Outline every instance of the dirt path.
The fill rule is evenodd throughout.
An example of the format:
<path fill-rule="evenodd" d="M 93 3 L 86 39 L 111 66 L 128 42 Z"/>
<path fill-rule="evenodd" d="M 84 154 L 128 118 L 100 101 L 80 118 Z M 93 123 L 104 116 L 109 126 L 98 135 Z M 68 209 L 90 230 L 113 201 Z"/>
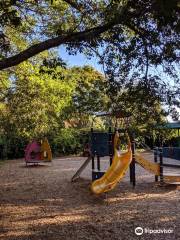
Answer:
<path fill-rule="evenodd" d="M 180 194 L 179 187 L 172 185 L 168 185 L 161 187 L 154 183 L 154 176 L 143 170 L 141 167 L 137 166 L 137 185 L 134 190 L 129 183 L 128 174 L 118 186 L 111 192 L 98 197 L 91 194 L 89 190 L 91 173 L 89 165 L 82 175 L 82 177 L 77 182 L 71 183 L 70 180 L 74 173 L 83 162 L 84 158 L 68 158 L 64 159 L 56 159 L 51 166 L 30 167 L 26 168 L 22 160 L 8 161 L 0 167 L 0 239 L 7 240 L 80 240 L 102 240 L 108 240 L 159 239 L 166 239 L 175 240 L 180 239 Z M 152 229 L 170 229 L 174 233 L 154 233 L 150 234 L 146 233 L 140 236 L 135 236 L 134 229 L 137 227 Z M 104 159 L 102 163 L 106 169 L 108 165 Z"/>

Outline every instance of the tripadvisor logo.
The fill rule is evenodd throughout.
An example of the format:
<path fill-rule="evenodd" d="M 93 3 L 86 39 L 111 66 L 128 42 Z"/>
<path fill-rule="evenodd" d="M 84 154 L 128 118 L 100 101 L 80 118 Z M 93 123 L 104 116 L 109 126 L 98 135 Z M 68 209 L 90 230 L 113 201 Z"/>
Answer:
<path fill-rule="evenodd" d="M 135 234 L 138 235 L 142 235 L 143 233 L 143 228 L 139 227 L 136 227 L 135 230 Z"/>
<path fill-rule="evenodd" d="M 139 236 L 143 234 L 143 233 L 146 234 L 169 234 L 173 233 L 173 229 L 164 229 L 166 228 L 160 229 L 154 229 L 144 228 L 144 229 L 141 227 L 136 227 L 135 230 L 135 234 Z"/>

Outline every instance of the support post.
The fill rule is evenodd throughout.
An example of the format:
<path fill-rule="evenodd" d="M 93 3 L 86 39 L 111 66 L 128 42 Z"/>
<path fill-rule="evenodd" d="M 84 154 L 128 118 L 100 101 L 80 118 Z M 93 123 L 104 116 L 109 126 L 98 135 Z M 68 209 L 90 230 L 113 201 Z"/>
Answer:
<path fill-rule="evenodd" d="M 94 159 L 94 156 L 92 156 L 92 172 L 95 168 Z"/>
<path fill-rule="evenodd" d="M 130 163 L 130 165 L 129 165 L 129 176 L 130 176 L 130 183 L 132 183 L 133 182 L 133 173 L 132 172 L 133 171 L 133 168 L 132 168 L 132 162 Z M 132 142 L 131 142 L 131 148 L 132 148 Z M 132 161 L 133 161 L 133 158 L 132 158 Z M 133 157 L 133 156 L 132 157 Z"/>
<path fill-rule="evenodd" d="M 99 172 L 100 170 L 100 158 L 98 154 L 97 156 L 97 168 Z"/>
<path fill-rule="evenodd" d="M 133 187 L 135 187 L 136 183 L 135 168 L 135 142 L 133 138 L 132 147 L 132 179 Z"/>
<path fill-rule="evenodd" d="M 130 181 L 133 185 L 134 188 L 136 184 L 135 168 L 135 144 L 134 137 L 133 135 L 132 144 L 131 142 L 132 154 L 132 161 L 130 165 Z"/>
<path fill-rule="evenodd" d="M 112 143 L 113 139 L 112 138 L 112 134 L 111 127 L 109 127 L 109 151 L 110 161 L 110 165 L 111 167 L 113 156 L 113 147 Z"/>
<path fill-rule="evenodd" d="M 132 161 L 129 166 L 129 173 L 130 179 L 130 183 L 132 183 Z"/>
<path fill-rule="evenodd" d="M 92 159 L 91 157 L 92 161 L 92 181 L 94 177 L 93 178 L 93 174 L 95 167 L 94 155 L 93 154 L 95 153 L 92 153 Z M 93 131 L 93 127 L 91 127 L 91 145 L 92 143 L 92 139 Z M 92 152 L 92 149 L 91 150 Z"/>
<path fill-rule="evenodd" d="M 162 148 L 159 148 L 159 153 L 160 167 L 160 183 L 163 184 L 163 157 Z"/>
<path fill-rule="evenodd" d="M 154 147 L 154 162 L 157 163 L 158 161 L 157 162 L 158 152 L 158 148 L 156 147 Z M 155 182 L 158 182 L 158 175 L 155 175 Z"/>

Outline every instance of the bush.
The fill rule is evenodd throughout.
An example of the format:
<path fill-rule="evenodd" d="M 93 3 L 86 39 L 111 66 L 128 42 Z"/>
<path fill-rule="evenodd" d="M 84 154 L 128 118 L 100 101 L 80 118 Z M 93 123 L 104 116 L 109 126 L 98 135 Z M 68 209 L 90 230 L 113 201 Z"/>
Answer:
<path fill-rule="evenodd" d="M 81 131 L 76 129 L 70 128 L 65 128 L 67 129 L 62 129 L 55 137 L 52 141 L 51 147 L 52 145 L 52 150 L 55 156 L 62 155 L 60 154 L 66 155 L 73 154 L 77 154 L 83 151 L 83 148 L 85 143 L 84 138 Z"/>
<path fill-rule="evenodd" d="M 24 151 L 26 144 L 27 146 L 28 141 L 24 139 L 19 137 L 20 138 L 14 138 L 16 137 L 9 138 L 7 137 L 2 140 L 4 141 L 0 143 L 0 149 L 1 153 L 0 155 L 0 159 L 13 159 L 20 158 L 24 157 Z"/>
<path fill-rule="evenodd" d="M 88 141 L 88 136 L 87 131 L 85 131 L 73 128 L 64 128 L 66 129 L 62 129 L 57 133 L 49 134 L 47 137 L 52 150 L 53 156 L 59 156 L 64 155 L 77 154 L 82 153 L 85 145 Z M 1 153 L 0 155 L 0 159 L 10 159 L 23 158 L 24 156 L 24 150 L 27 145 L 29 141 L 26 139 L 10 136 L 12 137 L 7 137 L 1 142 L 0 143 L 0 149 Z"/>

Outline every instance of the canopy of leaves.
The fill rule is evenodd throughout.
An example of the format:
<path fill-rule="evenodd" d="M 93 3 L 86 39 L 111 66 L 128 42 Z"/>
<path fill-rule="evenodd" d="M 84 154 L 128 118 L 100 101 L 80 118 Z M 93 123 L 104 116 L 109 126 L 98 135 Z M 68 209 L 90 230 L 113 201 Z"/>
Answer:
<path fill-rule="evenodd" d="M 179 106 L 180 93 L 178 69 L 179 65 L 179 55 L 180 5 L 178 0 L 149 0 L 145 1 L 139 0 L 104 0 L 96 1 L 92 0 L 88 1 L 74 0 L 56 0 L 52 1 L 46 0 L 39 1 L 29 0 L 25 1 L 19 0 L 2 0 L 0 4 L 0 16 L 2 20 L 0 24 L 0 69 L 4 69 L 15 65 L 47 49 L 64 44 L 69 54 L 75 54 L 80 51 L 90 57 L 94 54 L 99 57 L 99 63 L 103 64 L 106 76 L 109 80 L 109 87 L 112 93 L 131 86 L 140 86 L 145 85 L 150 92 L 153 91 L 156 97 L 165 105 L 170 105 L 169 112 L 172 112 L 176 118 L 178 117 L 174 106 Z"/>
<path fill-rule="evenodd" d="M 51 75 L 46 72 L 40 73 L 38 66 L 34 66 L 28 62 L 22 64 L 18 67 L 13 77 L 11 74 L 11 78 L 13 78 L 13 83 L 6 98 L 6 106 L 8 113 L 6 111 L 6 121 L 8 121 L 8 129 L 6 129 L 8 132 L 14 129 L 16 129 L 17 136 L 22 136 L 27 138 L 31 138 L 40 137 L 47 134 L 51 131 L 58 128 L 63 126 L 63 122 L 60 120 L 62 113 L 63 109 L 71 102 L 71 96 L 74 89 L 75 84 L 73 76 L 69 77 L 69 72 L 65 69 L 58 66 Z M 46 68 L 44 66 L 44 71 Z"/>
<path fill-rule="evenodd" d="M 148 134 L 152 134 L 152 128 L 154 124 L 163 120 L 165 115 L 161 107 L 159 100 L 154 93 L 149 91 L 146 86 L 132 86 L 130 89 L 124 88 L 115 92 L 109 91 L 110 86 L 103 75 L 96 70 L 89 66 L 79 67 L 69 67 L 62 59 L 48 55 L 45 55 L 38 58 L 34 58 L 33 62 L 27 61 L 19 65 L 16 69 L 3 72 L 1 81 L 0 122 L 0 136 L 4 136 L 6 144 L 12 151 L 8 150 L 10 157 L 14 157 L 14 151 L 16 151 L 18 156 L 22 156 L 24 143 L 33 138 L 39 138 L 46 135 L 50 140 L 53 146 L 54 153 L 77 153 L 82 147 L 84 136 L 81 136 L 81 130 L 89 130 L 93 121 L 92 114 L 95 112 L 113 110 L 127 111 L 132 113 L 131 126 L 139 133 Z M 109 119 L 99 119 L 95 122 L 94 127 L 105 129 L 109 124 Z M 16 147 L 18 142 L 18 149 Z"/>
<path fill-rule="evenodd" d="M 19 65 L 16 69 L 16 71 L 3 72 L 1 84 L 2 93 L 1 94 L 0 109 L 1 113 L 0 122 L 0 128 L 3 135 L 9 136 L 13 134 L 28 139 L 37 138 L 47 135 L 55 135 L 68 121 L 70 126 L 78 127 L 83 126 L 82 122 L 84 121 L 86 127 L 89 120 L 89 115 L 96 111 L 103 111 L 106 105 L 107 97 L 105 94 L 104 76 L 91 67 L 87 66 L 81 68 L 77 67 L 70 68 L 59 58 L 53 58 L 49 57 L 45 58 L 39 59 L 39 64 L 35 63 L 25 62 Z"/>

